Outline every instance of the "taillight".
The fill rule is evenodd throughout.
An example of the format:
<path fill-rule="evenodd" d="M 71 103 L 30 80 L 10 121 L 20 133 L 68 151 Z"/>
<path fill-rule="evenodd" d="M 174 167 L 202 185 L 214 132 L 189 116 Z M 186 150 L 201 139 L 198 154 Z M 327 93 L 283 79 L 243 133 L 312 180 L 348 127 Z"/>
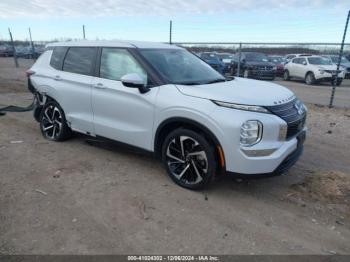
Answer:
<path fill-rule="evenodd" d="M 31 75 L 35 74 L 35 71 L 29 69 L 29 70 L 26 71 L 26 76 L 29 78 Z"/>

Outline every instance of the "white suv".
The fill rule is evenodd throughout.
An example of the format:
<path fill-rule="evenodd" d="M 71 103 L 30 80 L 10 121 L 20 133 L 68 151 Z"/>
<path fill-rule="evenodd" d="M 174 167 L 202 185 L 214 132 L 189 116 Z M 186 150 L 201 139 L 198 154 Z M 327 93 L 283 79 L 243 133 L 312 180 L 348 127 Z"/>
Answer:
<path fill-rule="evenodd" d="M 37 61 L 28 72 L 29 78 L 29 88 L 35 92 L 39 98 L 34 113 L 35 118 L 40 122 L 41 131 L 45 138 L 54 141 L 61 141 L 67 139 L 73 131 L 115 140 L 153 152 L 162 159 L 171 178 L 181 186 L 192 189 L 200 188 L 212 181 L 215 175 L 229 173 L 245 176 L 252 174 L 271 175 L 283 173 L 296 162 L 302 152 L 306 129 L 305 125 L 306 109 L 302 102 L 296 98 L 290 90 L 276 84 L 239 78 L 227 80 L 199 58 L 182 48 L 173 45 L 139 42 L 83 41 L 49 44 L 48 49 Z"/>
<path fill-rule="evenodd" d="M 311 56 L 301 56 L 294 58 L 284 66 L 284 80 L 290 80 L 291 78 L 302 79 L 304 80 L 306 84 L 311 85 L 323 81 L 332 81 L 338 73 L 338 78 L 337 85 L 340 85 L 344 77 L 344 71 L 342 70 L 337 71 L 337 66 L 333 64 L 331 60 L 321 56 L 309 55 Z"/>

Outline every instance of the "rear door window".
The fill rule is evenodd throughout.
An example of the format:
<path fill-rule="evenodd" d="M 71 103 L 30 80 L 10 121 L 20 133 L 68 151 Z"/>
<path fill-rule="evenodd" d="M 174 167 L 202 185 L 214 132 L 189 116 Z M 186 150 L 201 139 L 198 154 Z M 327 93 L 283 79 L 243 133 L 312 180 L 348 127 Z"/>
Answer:
<path fill-rule="evenodd" d="M 68 49 L 68 47 L 55 47 L 53 50 L 52 57 L 51 55 L 50 65 L 54 68 L 58 70 L 62 70 L 62 68 L 63 60 Z"/>
<path fill-rule="evenodd" d="M 63 65 L 63 71 L 79 74 L 86 75 L 92 75 L 93 68 L 96 55 L 97 48 L 93 47 L 71 47 L 68 51 L 65 59 Z"/>

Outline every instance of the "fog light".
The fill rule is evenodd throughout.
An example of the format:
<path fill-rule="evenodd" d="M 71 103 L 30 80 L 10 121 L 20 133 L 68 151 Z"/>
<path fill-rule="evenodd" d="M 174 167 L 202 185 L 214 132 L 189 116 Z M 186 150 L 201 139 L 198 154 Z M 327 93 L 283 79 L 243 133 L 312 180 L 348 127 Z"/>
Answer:
<path fill-rule="evenodd" d="M 261 122 L 256 120 L 249 120 L 242 124 L 240 132 L 240 141 L 241 145 L 246 146 L 251 146 L 257 143 L 261 140 L 262 134 L 262 129 L 263 127 Z"/>
<path fill-rule="evenodd" d="M 285 141 L 287 135 L 287 131 L 288 129 L 286 124 L 282 124 L 280 125 L 279 136 L 279 141 Z"/>

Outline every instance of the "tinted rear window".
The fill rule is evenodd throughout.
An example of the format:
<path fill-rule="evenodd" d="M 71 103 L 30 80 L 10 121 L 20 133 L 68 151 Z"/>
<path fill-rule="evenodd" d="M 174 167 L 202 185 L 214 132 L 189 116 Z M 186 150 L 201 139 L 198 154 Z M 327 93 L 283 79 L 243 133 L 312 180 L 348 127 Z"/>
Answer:
<path fill-rule="evenodd" d="M 55 47 L 53 50 L 52 57 L 51 55 L 50 65 L 54 68 L 58 70 L 60 70 L 62 69 L 62 65 L 64 57 L 68 49 L 68 47 Z"/>
<path fill-rule="evenodd" d="M 87 75 L 91 75 L 93 63 L 95 56 L 96 52 L 96 48 L 92 47 L 71 47 L 69 49 L 63 64 L 63 71 L 80 74 Z"/>

